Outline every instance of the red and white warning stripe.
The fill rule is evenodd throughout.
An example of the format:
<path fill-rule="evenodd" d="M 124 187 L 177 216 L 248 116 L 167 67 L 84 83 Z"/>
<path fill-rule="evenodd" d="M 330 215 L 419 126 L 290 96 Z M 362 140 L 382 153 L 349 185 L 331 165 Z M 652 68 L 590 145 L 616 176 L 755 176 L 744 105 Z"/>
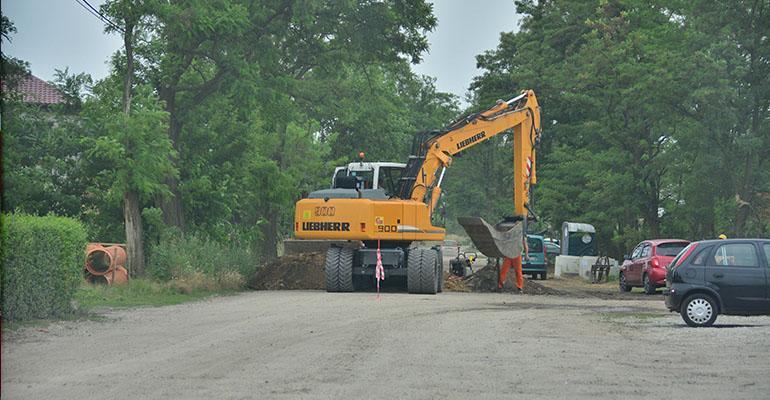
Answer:
<path fill-rule="evenodd" d="M 526 160 L 526 165 L 525 176 L 524 176 L 527 181 L 529 181 L 531 174 L 533 160 L 532 160 L 531 156 L 528 156 Z"/>
<path fill-rule="evenodd" d="M 378 239 L 377 256 L 375 271 L 375 275 L 377 286 L 377 300 L 381 299 L 380 298 L 380 281 L 385 279 L 384 268 L 382 263 L 380 247 L 380 243 Z"/>

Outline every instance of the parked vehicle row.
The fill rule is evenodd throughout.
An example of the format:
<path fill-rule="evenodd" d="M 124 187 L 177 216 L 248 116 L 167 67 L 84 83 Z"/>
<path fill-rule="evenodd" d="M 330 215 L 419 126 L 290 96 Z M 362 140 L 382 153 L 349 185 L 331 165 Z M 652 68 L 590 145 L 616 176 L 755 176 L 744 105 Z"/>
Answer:
<path fill-rule="evenodd" d="M 619 274 L 619 289 L 626 293 L 634 287 L 643 287 L 646 294 L 653 294 L 658 287 L 665 287 L 663 292 L 666 306 L 671 312 L 679 312 L 686 324 L 694 327 L 711 326 L 719 315 L 770 315 L 770 239 L 725 239 L 698 241 L 690 243 L 683 240 L 665 239 L 644 241 L 635 247 L 631 255 L 626 257 Z"/>

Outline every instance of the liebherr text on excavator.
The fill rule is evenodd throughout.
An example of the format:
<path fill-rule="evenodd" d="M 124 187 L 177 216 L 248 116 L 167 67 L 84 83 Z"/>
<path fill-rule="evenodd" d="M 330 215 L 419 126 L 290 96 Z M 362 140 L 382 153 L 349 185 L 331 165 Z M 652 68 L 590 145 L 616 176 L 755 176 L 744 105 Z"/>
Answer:
<path fill-rule="evenodd" d="M 370 281 L 374 274 L 379 249 L 386 276 L 406 276 L 408 292 L 434 294 L 442 289 L 442 256 L 440 247 L 424 248 L 415 245 L 420 242 L 444 241 L 445 229 L 433 225 L 432 218 L 441 194 L 441 185 L 447 168 L 451 165 L 453 156 L 506 131 L 512 130 L 514 194 L 512 214 L 515 220 L 527 222 L 530 186 L 536 183 L 536 145 L 541 138 L 540 110 L 534 91 L 527 90 L 511 100 L 502 101 L 485 111 L 463 117 L 441 130 L 416 134 L 407 164 L 385 163 L 360 163 L 359 167 L 338 168 L 333 179 L 332 188 L 313 192 L 295 204 L 295 237 L 299 239 L 345 240 L 356 242 L 357 246 L 330 246 L 325 259 L 326 287 L 328 291 L 353 291 L 360 284 Z M 476 217 L 460 217 L 459 221 L 480 251 L 490 257 L 520 258 L 523 238 L 522 222 L 504 223 L 493 226 Z"/>

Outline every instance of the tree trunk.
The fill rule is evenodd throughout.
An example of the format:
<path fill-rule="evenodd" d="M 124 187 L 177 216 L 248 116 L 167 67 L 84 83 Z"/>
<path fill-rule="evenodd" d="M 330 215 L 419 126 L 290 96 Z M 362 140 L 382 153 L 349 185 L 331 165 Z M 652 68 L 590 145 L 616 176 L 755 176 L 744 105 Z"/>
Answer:
<path fill-rule="evenodd" d="M 183 231 L 185 224 L 182 211 L 181 194 L 178 188 L 178 180 L 173 177 L 166 177 L 163 182 L 168 186 L 172 196 L 163 197 L 159 199 L 160 207 L 163 214 L 164 223 L 168 226 L 176 227 Z"/>
<path fill-rule="evenodd" d="M 138 194 L 131 189 L 124 194 L 123 205 L 128 263 L 129 270 L 132 276 L 143 276 L 145 271 L 144 255 L 143 250 L 143 232 Z"/>
<path fill-rule="evenodd" d="M 172 196 L 158 197 L 157 202 L 163 214 L 164 223 L 168 226 L 176 227 L 184 231 L 185 220 L 184 222 L 181 198 L 181 193 L 178 187 L 178 179 L 172 176 L 164 178 L 164 182 L 167 186 Z M 166 103 L 166 111 L 170 114 L 169 133 L 169 137 L 175 151 L 179 152 L 179 138 L 181 131 L 181 123 L 178 118 L 175 102 L 176 96 L 176 91 L 172 88 L 167 88 L 161 92 Z M 178 160 L 171 156 L 171 162 L 178 167 Z"/>
<path fill-rule="evenodd" d="M 279 257 L 277 256 L 278 234 L 278 226 L 279 212 L 272 212 L 267 216 L 268 220 L 267 222 L 262 228 L 264 238 L 263 243 L 263 256 L 266 262 L 270 262 L 275 260 Z"/>
<path fill-rule="evenodd" d="M 124 193 L 123 205 L 124 221 L 126 237 L 127 258 L 127 262 L 130 273 L 134 276 L 143 276 L 145 267 L 144 263 L 143 242 L 142 225 L 140 207 L 138 193 L 132 188 L 127 188 Z M 133 37 L 134 21 L 126 16 L 125 20 L 124 43 L 126 54 L 126 73 L 124 81 L 123 94 L 123 112 L 126 118 L 130 118 L 132 95 L 132 82 L 134 65 L 133 54 Z M 127 151 L 131 152 L 131 145 L 128 141 L 125 145 Z"/>

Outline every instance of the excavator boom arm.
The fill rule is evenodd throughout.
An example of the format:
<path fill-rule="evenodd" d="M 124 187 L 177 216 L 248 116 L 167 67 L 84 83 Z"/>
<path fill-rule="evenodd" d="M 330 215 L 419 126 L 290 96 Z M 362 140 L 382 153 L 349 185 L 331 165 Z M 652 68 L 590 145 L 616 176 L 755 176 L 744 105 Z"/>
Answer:
<path fill-rule="evenodd" d="M 422 162 L 414 177 L 407 177 L 412 183 L 409 199 L 427 203 L 433 211 L 440 194 L 440 188 L 445 170 L 452 162 L 452 156 L 468 149 L 508 130 L 512 130 L 513 139 L 514 215 L 526 217 L 529 198 L 530 185 L 536 183 L 536 145 L 539 141 L 540 131 L 540 109 L 533 90 L 526 90 L 519 96 L 507 101 L 500 101 L 493 107 L 483 112 L 469 116 L 454 123 L 423 143 L 419 158 Z"/>

